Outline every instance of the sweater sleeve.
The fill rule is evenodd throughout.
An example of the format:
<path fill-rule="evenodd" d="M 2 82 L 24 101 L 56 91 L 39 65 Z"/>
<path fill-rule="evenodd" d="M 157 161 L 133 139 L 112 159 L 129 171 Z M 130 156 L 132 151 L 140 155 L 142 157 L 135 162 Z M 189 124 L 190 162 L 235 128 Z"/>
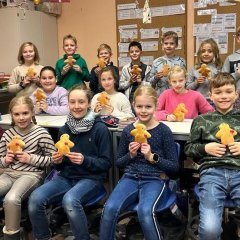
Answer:
<path fill-rule="evenodd" d="M 89 86 L 92 92 L 95 94 L 98 92 L 99 84 L 98 77 L 95 72 L 95 69 L 98 67 L 93 67 L 91 71 L 90 77 L 90 81 Z"/>
<path fill-rule="evenodd" d="M 88 82 L 90 80 L 90 76 L 88 68 L 85 60 L 83 59 L 82 58 L 82 63 L 80 67 L 81 67 L 81 72 L 79 74 L 84 81 Z"/>
<path fill-rule="evenodd" d="M 199 85 L 195 83 L 196 77 L 194 73 L 195 69 L 194 66 L 189 72 L 187 77 L 187 81 L 186 85 L 187 89 L 189 89 L 196 90 L 198 86 Z"/>
<path fill-rule="evenodd" d="M 197 102 L 196 104 L 198 108 L 198 112 L 202 114 L 209 112 L 213 112 L 215 110 L 212 105 L 209 104 L 209 103 L 203 95 L 199 94 L 198 99 L 197 97 Z"/>
<path fill-rule="evenodd" d="M 62 81 L 63 83 L 64 75 L 61 74 L 64 64 L 61 64 L 62 61 L 63 63 L 63 59 L 59 59 L 56 63 L 55 69 L 57 78 L 57 84 L 60 85 L 61 85 Z"/>
<path fill-rule="evenodd" d="M 128 68 L 129 64 L 127 65 L 125 65 L 122 70 L 122 73 L 120 78 L 119 87 L 120 90 L 124 90 L 128 89 L 131 85 L 130 81 L 129 81 L 131 76 Z"/>
<path fill-rule="evenodd" d="M 19 84 L 20 82 L 20 78 L 17 68 L 14 68 L 11 74 L 10 78 L 8 82 L 8 92 L 12 93 L 16 93 L 22 90 L 22 89 Z"/>
<path fill-rule="evenodd" d="M 157 107 L 155 114 L 155 116 L 158 121 L 163 120 L 163 121 L 166 120 L 168 114 L 170 114 L 166 109 L 166 94 L 164 92 L 159 96 L 158 100 Z"/>
<path fill-rule="evenodd" d="M 5 163 L 5 159 L 7 152 L 7 142 L 5 137 L 6 133 L 4 133 L 1 138 L 0 141 L 0 168 L 5 168 L 9 165 Z"/>

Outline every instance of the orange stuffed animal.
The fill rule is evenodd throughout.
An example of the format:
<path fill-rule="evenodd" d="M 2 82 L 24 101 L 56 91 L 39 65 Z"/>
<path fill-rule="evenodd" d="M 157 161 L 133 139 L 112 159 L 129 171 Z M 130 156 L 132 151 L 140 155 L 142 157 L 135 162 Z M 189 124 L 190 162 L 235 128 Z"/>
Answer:
<path fill-rule="evenodd" d="M 65 155 L 69 153 L 70 152 L 70 148 L 74 147 L 74 143 L 73 142 L 69 140 L 69 135 L 67 134 L 63 134 L 60 138 L 60 139 L 55 145 L 55 146 L 58 150 L 58 153 L 62 154 L 60 155 Z"/>
<path fill-rule="evenodd" d="M 164 64 L 162 70 L 161 71 L 164 77 L 167 77 L 169 73 L 170 69 L 169 65 L 168 64 Z"/>
<path fill-rule="evenodd" d="M 141 67 L 140 69 L 138 65 L 133 65 L 131 71 L 130 71 L 132 74 L 137 76 L 141 74 L 142 70 Z"/>
<path fill-rule="evenodd" d="M 16 136 L 13 136 L 11 141 L 7 144 L 7 148 L 11 151 L 14 153 L 12 154 L 16 154 L 16 152 L 22 152 L 22 151 L 25 146 L 25 144 L 19 135 L 14 135 Z"/>
<path fill-rule="evenodd" d="M 69 64 L 67 65 L 73 66 L 76 61 L 73 57 L 74 56 L 68 56 L 66 60 L 64 60 L 64 64 Z"/>
<path fill-rule="evenodd" d="M 99 58 L 98 61 L 98 63 L 97 64 L 100 69 L 102 69 L 106 67 L 106 64 L 103 58 Z"/>
<path fill-rule="evenodd" d="M 146 130 L 146 126 L 143 124 L 138 123 L 137 125 L 136 123 L 135 129 L 133 129 L 130 133 L 133 137 L 134 135 L 134 141 L 140 143 L 140 144 L 143 143 L 147 143 L 147 139 L 151 137 L 151 134 Z"/>
<path fill-rule="evenodd" d="M 39 88 L 35 91 L 34 95 L 36 99 L 36 102 L 39 102 L 46 99 L 46 95 L 42 89 L 40 88 Z"/>
<path fill-rule="evenodd" d="M 173 112 L 173 114 L 176 118 L 176 121 L 179 122 L 183 121 L 185 117 L 185 113 L 189 112 L 188 111 L 186 108 L 184 103 L 179 103 L 176 108 Z"/>
<path fill-rule="evenodd" d="M 209 73 L 212 71 L 207 67 L 207 64 L 201 64 L 201 66 L 198 71 L 201 75 L 205 77 L 209 77 Z"/>
<path fill-rule="evenodd" d="M 26 75 L 27 76 L 31 78 L 35 77 L 37 73 L 35 72 L 33 68 L 29 67 L 31 68 L 28 68 Z"/>
<path fill-rule="evenodd" d="M 104 91 L 100 93 L 97 99 L 101 106 L 106 105 L 110 104 L 109 103 L 110 98 L 109 97 L 107 93 L 107 92 Z"/>
<path fill-rule="evenodd" d="M 231 129 L 229 125 L 226 123 L 221 123 L 219 126 L 219 130 L 216 134 L 216 137 L 219 139 L 221 139 L 221 143 L 225 145 L 229 145 L 227 144 L 234 142 L 234 136 L 238 134 L 237 133 L 234 129 Z"/>

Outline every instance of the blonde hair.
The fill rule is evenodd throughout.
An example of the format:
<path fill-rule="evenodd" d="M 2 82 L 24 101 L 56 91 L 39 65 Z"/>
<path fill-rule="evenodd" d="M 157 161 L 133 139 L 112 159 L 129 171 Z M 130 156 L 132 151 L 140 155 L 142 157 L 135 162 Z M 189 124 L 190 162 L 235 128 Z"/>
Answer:
<path fill-rule="evenodd" d="M 168 74 L 168 79 L 170 80 L 172 76 L 173 75 L 177 73 L 183 72 L 181 73 L 183 73 L 185 78 L 186 78 L 187 74 L 187 72 L 185 68 L 181 66 L 177 65 L 176 65 L 174 66 L 170 69 L 170 70 Z"/>
<path fill-rule="evenodd" d="M 178 36 L 176 32 L 172 31 L 168 31 L 164 33 L 161 38 L 161 42 L 163 43 L 165 39 L 173 38 L 174 41 L 177 46 L 178 46 Z"/>
<path fill-rule="evenodd" d="M 133 97 L 133 102 L 135 102 L 136 97 L 139 96 L 146 95 L 151 98 L 153 99 L 155 105 L 157 105 L 157 93 L 153 87 L 149 85 L 140 85 L 135 91 Z"/>
<path fill-rule="evenodd" d="M 9 113 L 12 114 L 12 111 L 13 107 L 17 106 L 18 105 L 23 105 L 23 104 L 27 105 L 29 110 L 33 113 L 34 113 L 34 105 L 32 101 L 29 97 L 23 96 L 16 96 L 18 97 L 14 97 L 11 101 L 9 105 Z M 33 114 L 32 119 L 33 123 L 36 124 L 37 124 L 35 116 Z M 14 126 L 15 124 L 12 118 L 12 121 L 11 126 Z"/>
<path fill-rule="evenodd" d="M 90 89 L 89 90 L 85 84 L 78 84 L 76 85 L 75 85 L 71 88 L 69 89 L 68 94 L 68 99 L 69 101 L 69 97 L 72 91 L 76 90 L 80 90 L 84 92 L 88 100 L 88 103 L 90 103 L 92 99 L 93 95 L 92 91 Z"/>
<path fill-rule="evenodd" d="M 75 37 L 70 34 L 68 34 L 64 36 L 63 39 L 63 46 L 65 41 L 65 40 L 70 39 L 76 44 L 74 45 L 77 45 L 77 41 L 76 37 Z"/>
<path fill-rule="evenodd" d="M 111 54 L 112 54 L 112 50 L 110 46 L 107 44 L 104 43 L 100 45 L 97 50 L 97 56 L 99 56 L 100 51 L 104 49 L 105 49 Z"/>
<path fill-rule="evenodd" d="M 40 60 L 39 53 L 36 46 L 31 42 L 24 42 L 24 44 L 23 42 L 21 46 L 20 46 L 17 59 L 18 59 L 19 64 L 24 64 L 25 62 L 24 58 L 23 57 L 23 52 L 25 47 L 29 46 L 33 47 L 34 53 L 35 53 L 34 58 L 34 63 L 38 64 Z"/>
<path fill-rule="evenodd" d="M 198 50 L 197 54 L 196 63 L 197 67 L 200 67 L 201 63 L 202 63 L 201 58 L 202 53 L 202 49 L 205 44 L 210 44 L 214 55 L 213 61 L 212 61 L 216 66 L 216 67 L 220 69 L 222 66 L 222 61 L 220 57 L 220 54 L 218 46 L 215 40 L 211 38 L 209 39 L 207 39 L 202 42 Z"/>

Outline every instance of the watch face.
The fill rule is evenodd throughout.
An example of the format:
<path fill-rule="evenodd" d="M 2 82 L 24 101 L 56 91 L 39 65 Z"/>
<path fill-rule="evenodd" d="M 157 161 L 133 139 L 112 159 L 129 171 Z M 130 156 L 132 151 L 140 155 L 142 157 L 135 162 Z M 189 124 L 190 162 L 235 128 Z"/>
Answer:
<path fill-rule="evenodd" d="M 154 154 L 153 156 L 153 160 L 156 161 L 158 161 L 159 158 L 157 154 Z"/>

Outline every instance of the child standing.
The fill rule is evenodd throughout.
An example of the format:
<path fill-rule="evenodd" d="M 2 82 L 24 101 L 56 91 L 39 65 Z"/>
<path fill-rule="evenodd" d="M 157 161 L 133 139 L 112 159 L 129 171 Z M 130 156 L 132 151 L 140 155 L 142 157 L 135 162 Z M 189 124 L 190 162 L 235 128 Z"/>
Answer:
<path fill-rule="evenodd" d="M 148 81 L 151 83 L 152 87 L 156 89 L 158 96 L 165 90 L 169 88 L 167 76 L 164 74 L 163 69 L 164 65 L 168 67 L 169 68 L 173 67 L 175 65 L 186 67 L 186 63 L 184 59 L 180 57 L 175 55 L 175 49 L 177 48 L 178 44 L 178 34 L 172 31 L 167 31 L 169 32 L 164 33 L 162 37 L 162 49 L 165 55 L 154 60 L 150 73 Z"/>
<path fill-rule="evenodd" d="M 43 90 L 46 95 L 46 99 L 41 101 L 42 102 L 37 102 L 35 96 L 35 92 L 30 96 L 34 103 L 35 107 L 35 114 L 48 113 L 46 114 L 55 115 L 67 115 L 69 112 L 67 96 L 68 91 L 64 88 L 56 85 L 57 81 L 55 69 L 50 66 L 43 67 L 40 73 L 40 84 Z"/>
<path fill-rule="evenodd" d="M 109 104 L 102 106 L 98 100 L 98 96 L 99 97 L 101 93 L 94 95 L 91 105 L 92 110 L 96 113 L 98 113 L 101 115 L 110 115 L 120 119 L 129 118 L 134 117 L 134 114 L 132 112 L 130 103 L 128 99 L 123 93 L 119 92 L 117 92 L 117 77 L 115 72 L 113 68 L 111 67 L 105 67 L 99 74 L 100 83 L 105 92 L 107 93 L 110 99 Z"/>
<path fill-rule="evenodd" d="M 150 73 L 151 67 L 141 62 L 140 58 L 142 53 L 142 48 L 141 43 L 140 43 L 136 41 L 132 41 L 129 45 L 128 49 L 131 60 L 131 63 L 127 64 L 122 68 L 122 72 L 120 80 L 119 87 L 120 90 L 124 90 L 125 95 L 126 95 L 132 104 L 133 96 L 133 95 L 135 91 L 140 84 L 147 79 Z M 141 73 L 138 75 L 132 74 L 131 72 L 133 65 L 137 65 L 141 70 Z"/>
<path fill-rule="evenodd" d="M 45 129 L 39 126 L 35 125 L 36 123 L 33 110 L 34 106 L 30 98 L 22 96 L 16 97 L 10 102 L 9 108 L 12 119 L 12 123 L 13 127 L 5 131 L 0 141 L 0 162 L 1 168 L 5 168 L 4 173 L 0 177 L 0 195 L 1 197 L 5 196 L 3 205 L 5 214 L 5 225 L 3 229 L 4 239 L 20 239 L 21 202 L 28 197 L 33 190 L 38 186 L 39 186 L 44 175 L 44 168 L 51 164 L 51 155 L 55 150 L 54 144 L 50 135 Z M 16 135 L 20 136 L 25 144 L 24 150 L 15 154 L 10 150 L 8 149 L 7 145 L 12 139 Z"/>
<path fill-rule="evenodd" d="M 209 79 L 210 79 L 220 71 L 222 66 L 222 62 L 220 58 L 219 49 L 216 42 L 211 38 L 210 39 L 204 40 L 201 44 L 198 50 L 197 54 L 196 65 L 192 68 L 188 74 L 187 87 L 187 89 L 190 89 L 195 90 L 201 93 L 205 98 L 209 100 L 208 91 L 209 93 L 208 89 Z M 201 75 L 198 71 L 203 63 L 208 65 L 207 66 L 210 70 L 209 77 L 207 78 Z"/>
<path fill-rule="evenodd" d="M 168 76 L 169 80 L 169 84 L 172 88 L 166 90 L 159 96 L 157 109 L 155 115 L 156 119 L 159 120 L 176 121 L 176 117 L 172 114 L 179 103 L 184 103 L 186 108 L 188 112 L 185 114 L 185 118 L 190 119 L 194 119 L 200 113 L 206 113 L 210 111 L 214 111 L 214 109 L 207 101 L 202 94 L 196 91 L 186 89 L 185 84 L 186 86 L 186 72 L 185 68 L 178 66 L 174 66 L 170 71 Z"/>
<path fill-rule="evenodd" d="M 60 155 L 58 152 L 54 152 L 52 159 L 54 168 L 60 171 L 59 175 L 51 181 L 44 184 L 35 190 L 31 195 L 29 202 L 29 214 L 33 229 L 33 234 L 35 239 L 50 239 L 51 236 L 48 225 L 48 219 L 46 215 L 46 206 L 50 204 L 58 199 L 62 199 L 62 205 L 67 215 L 75 239 L 87 240 L 91 238 L 89 237 L 87 219 L 82 205 L 99 194 L 108 171 L 111 166 L 112 152 L 111 145 L 112 147 L 110 132 L 100 118 L 96 117 L 90 109 L 91 93 L 86 87 L 77 85 L 69 91 L 68 97 L 70 112 L 65 125 L 59 131 L 59 137 L 63 134 L 68 134 L 71 141 L 75 144 L 70 153 L 65 156 Z"/>
<path fill-rule="evenodd" d="M 39 79 L 39 73 L 43 66 L 39 64 L 39 59 L 40 61 L 39 54 L 37 48 L 33 43 L 29 42 L 25 42 L 20 46 L 18 56 L 18 61 L 20 65 L 14 68 L 11 74 L 8 84 L 8 91 L 12 93 L 16 93 L 20 96 L 29 96 L 34 92 L 32 91 L 36 90 Z M 34 74 L 30 75 L 29 76 L 28 72 L 30 68 Z"/>
<path fill-rule="evenodd" d="M 205 114 L 197 117 L 193 121 L 189 138 L 185 146 L 185 153 L 197 161 L 200 165 L 200 172 L 199 193 L 200 204 L 199 208 L 200 212 L 200 222 L 198 231 L 200 240 L 216 240 L 220 239 L 222 228 L 222 216 L 224 207 L 224 203 L 227 196 L 231 198 L 237 208 L 240 208 L 240 160 L 240 112 L 234 111 L 233 106 L 238 96 L 236 89 L 236 81 L 229 73 L 218 73 L 209 83 L 210 98 L 214 103 L 216 107 L 216 111 L 211 113 Z M 222 141 L 215 136 L 218 131 L 221 123 L 229 124 L 232 132 L 236 131 L 233 142 L 226 145 L 221 142 Z"/>
<path fill-rule="evenodd" d="M 85 80 L 87 83 L 90 79 L 89 72 L 87 65 L 85 61 L 80 55 L 75 53 L 77 49 L 77 41 L 75 37 L 69 34 L 69 35 L 64 36 L 63 41 L 63 49 L 65 53 L 65 54 L 62 58 L 58 60 L 55 67 L 57 76 L 58 84 L 68 90 L 69 89 L 73 86 L 77 84 L 84 84 Z M 65 62 L 68 58 L 69 57 L 73 57 L 74 61 L 73 63 L 65 63 Z"/>
<path fill-rule="evenodd" d="M 170 172 L 176 172 L 178 169 L 178 163 L 175 145 L 171 130 L 165 125 L 155 120 L 154 113 L 156 109 L 157 97 L 156 91 L 150 86 L 142 85 L 134 92 L 133 104 L 138 120 L 134 123 L 129 125 L 123 130 L 120 141 L 117 160 L 116 164 L 119 168 L 124 169 L 124 174 L 111 194 L 105 205 L 101 221 L 100 232 L 100 240 L 113 240 L 115 235 L 115 229 L 118 215 L 134 202 L 138 201 L 138 217 L 146 240 L 160 239 L 160 232 L 155 213 L 155 209 L 159 202 L 163 200 L 167 189 L 165 180 L 160 178 Z M 133 137 L 130 133 L 138 123 L 144 124 L 147 130 L 151 135 L 147 143 L 140 144 L 134 141 Z"/>
<path fill-rule="evenodd" d="M 112 51 L 111 47 L 107 44 L 104 43 L 100 45 L 97 50 L 97 57 L 103 59 L 105 63 L 106 67 L 109 66 L 111 66 L 114 70 L 116 74 L 117 78 L 117 88 L 115 89 L 118 89 L 119 81 L 119 70 L 117 66 L 114 66 L 112 60 L 111 62 Z M 94 94 L 94 95 L 103 91 L 103 90 L 99 84 L 99 74 L 101 70 L 102 69 L 98 66 L 96 66 L 92 68 L 91 73 L 91 77 L 89 86 L 92 91 Z"/>

